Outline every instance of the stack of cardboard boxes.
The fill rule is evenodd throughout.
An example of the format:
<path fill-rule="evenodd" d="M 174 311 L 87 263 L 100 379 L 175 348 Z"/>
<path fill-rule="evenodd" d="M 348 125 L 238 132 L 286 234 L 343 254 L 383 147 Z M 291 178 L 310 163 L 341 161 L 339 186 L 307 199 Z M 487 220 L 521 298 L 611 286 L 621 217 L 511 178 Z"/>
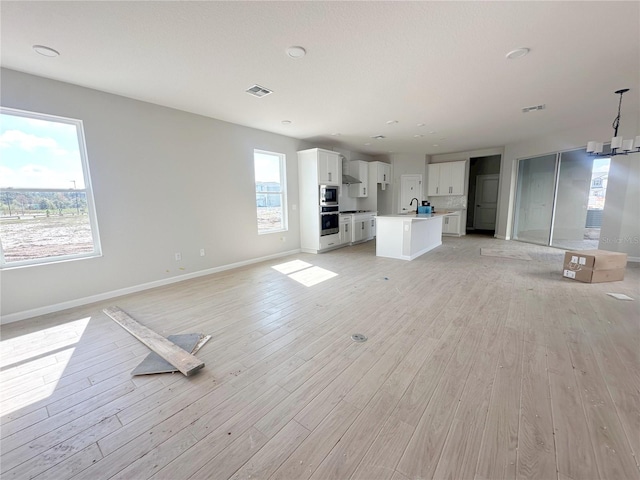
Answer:
<path fill-rule="evenodd" d="M 600 250 L 585 250 L 583 251 L 568 251 L 565 255 L 563 269 L 563 277 L 568 278 L 587 283 L 592 283 L 609 282 L 623 280 L 627 261 L 627 254 Z"/>

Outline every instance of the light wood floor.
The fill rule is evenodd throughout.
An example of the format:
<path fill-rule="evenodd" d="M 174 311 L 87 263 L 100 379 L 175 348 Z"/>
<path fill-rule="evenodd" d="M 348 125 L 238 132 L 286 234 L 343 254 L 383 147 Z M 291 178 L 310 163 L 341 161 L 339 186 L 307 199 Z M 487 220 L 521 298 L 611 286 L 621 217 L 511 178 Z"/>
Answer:
<path fill-rule="evenodd" d="M 240 479 L 488 479 L 517 478 L 573 480 L 640 478 L 640 358 L 640 269 L 628 267 L 625 281 L 606 284 L 583 284 L 560 278 L 563 251 L 484 237 L 445 238 L 443 246 L 411 262 L 376 258 L 374 242 L 315 256 L 300 254 L 1 327 L 2 479 Z M 166 336 L 181 333 L 210 333 L 214 338 L 197 354 L 207 366 L 192 378 L 177 373 L 133 378 L 130 373 L 149 351 L 100 311 L 111 304 L 119 306 L 143 324 Z M 527 251 L 533 261 L 480 256 L 482 246 Z M 298 260 L 311 265 L 296 274 L 271 268 Z M 634 301 L 614 300 L 607 292 L 627 293 Z M 352 333 L 365 333 L 369 341 L 355 344 Z M 299 283 L 326 278 L 312 287 Z"/>

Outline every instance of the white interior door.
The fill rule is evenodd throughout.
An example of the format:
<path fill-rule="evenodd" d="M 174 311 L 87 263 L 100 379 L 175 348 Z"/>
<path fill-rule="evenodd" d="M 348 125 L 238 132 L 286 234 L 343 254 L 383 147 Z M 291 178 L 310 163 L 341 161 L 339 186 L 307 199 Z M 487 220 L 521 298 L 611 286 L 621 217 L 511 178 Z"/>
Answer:
<path fill-rule="evenodd" d="M 405 213 L 411 210 L 415 211 L 417 208 L 416 204 L 410 205 L 412 198 L 418 198 L 418 205 L 420 205 L 423 197 L 422 180 L 422 175 L 418 174 L 413 175 L 401 175 L 401 187 L 399 209 L 399 213 Z"/>
<path fill-rule="evenodd" d="M 498 190 L 499 175 L 478 175 L 476 178 L 475 201 L 473 224 L 474 229 L 479 230 L 495 230 L 497 206 Z"/>

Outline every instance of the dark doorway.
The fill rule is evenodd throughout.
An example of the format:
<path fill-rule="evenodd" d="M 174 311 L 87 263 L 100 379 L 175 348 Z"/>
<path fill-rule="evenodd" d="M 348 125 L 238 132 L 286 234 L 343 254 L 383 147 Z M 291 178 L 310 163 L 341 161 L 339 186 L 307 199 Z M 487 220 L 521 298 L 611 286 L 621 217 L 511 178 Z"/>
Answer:
<path fill-rule="evenodd" d="M 496 190 L 488 190 L 486 187 L 484 194 L 481 194 L 480 198 L 476 198 L 477 188 L 478 183 L 482 184 L 481 179 L 500 174 L 501 155 L 489 155 L 491 156 L 475 157 L 470 158 L 468 194 L 468 205 L 466 223 L 466 229 L 467 233 L 477 233 L 485 235 L 495 235 L 495 205 L 493 211 L 483 203 L 483 198 L 488 198 L 497 204 L 497 182 L 489 183 L 483 185 L 490 186 Z M 475 218 L 481 214 L 483 218 Z"/>

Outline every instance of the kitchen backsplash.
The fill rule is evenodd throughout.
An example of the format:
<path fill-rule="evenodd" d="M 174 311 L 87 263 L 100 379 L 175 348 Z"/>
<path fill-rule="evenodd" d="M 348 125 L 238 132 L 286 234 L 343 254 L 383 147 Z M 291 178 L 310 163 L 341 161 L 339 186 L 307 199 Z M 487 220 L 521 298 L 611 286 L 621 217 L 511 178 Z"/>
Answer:
<path fill-rule="evenodd" d="M 467 209 L 467 196 L 463 195 L 458 195 L 456 196 L 433 196 L 429 198 L 431 205 L 438 209 L 438 208 L 443 209 L 450 208 Z"/>

